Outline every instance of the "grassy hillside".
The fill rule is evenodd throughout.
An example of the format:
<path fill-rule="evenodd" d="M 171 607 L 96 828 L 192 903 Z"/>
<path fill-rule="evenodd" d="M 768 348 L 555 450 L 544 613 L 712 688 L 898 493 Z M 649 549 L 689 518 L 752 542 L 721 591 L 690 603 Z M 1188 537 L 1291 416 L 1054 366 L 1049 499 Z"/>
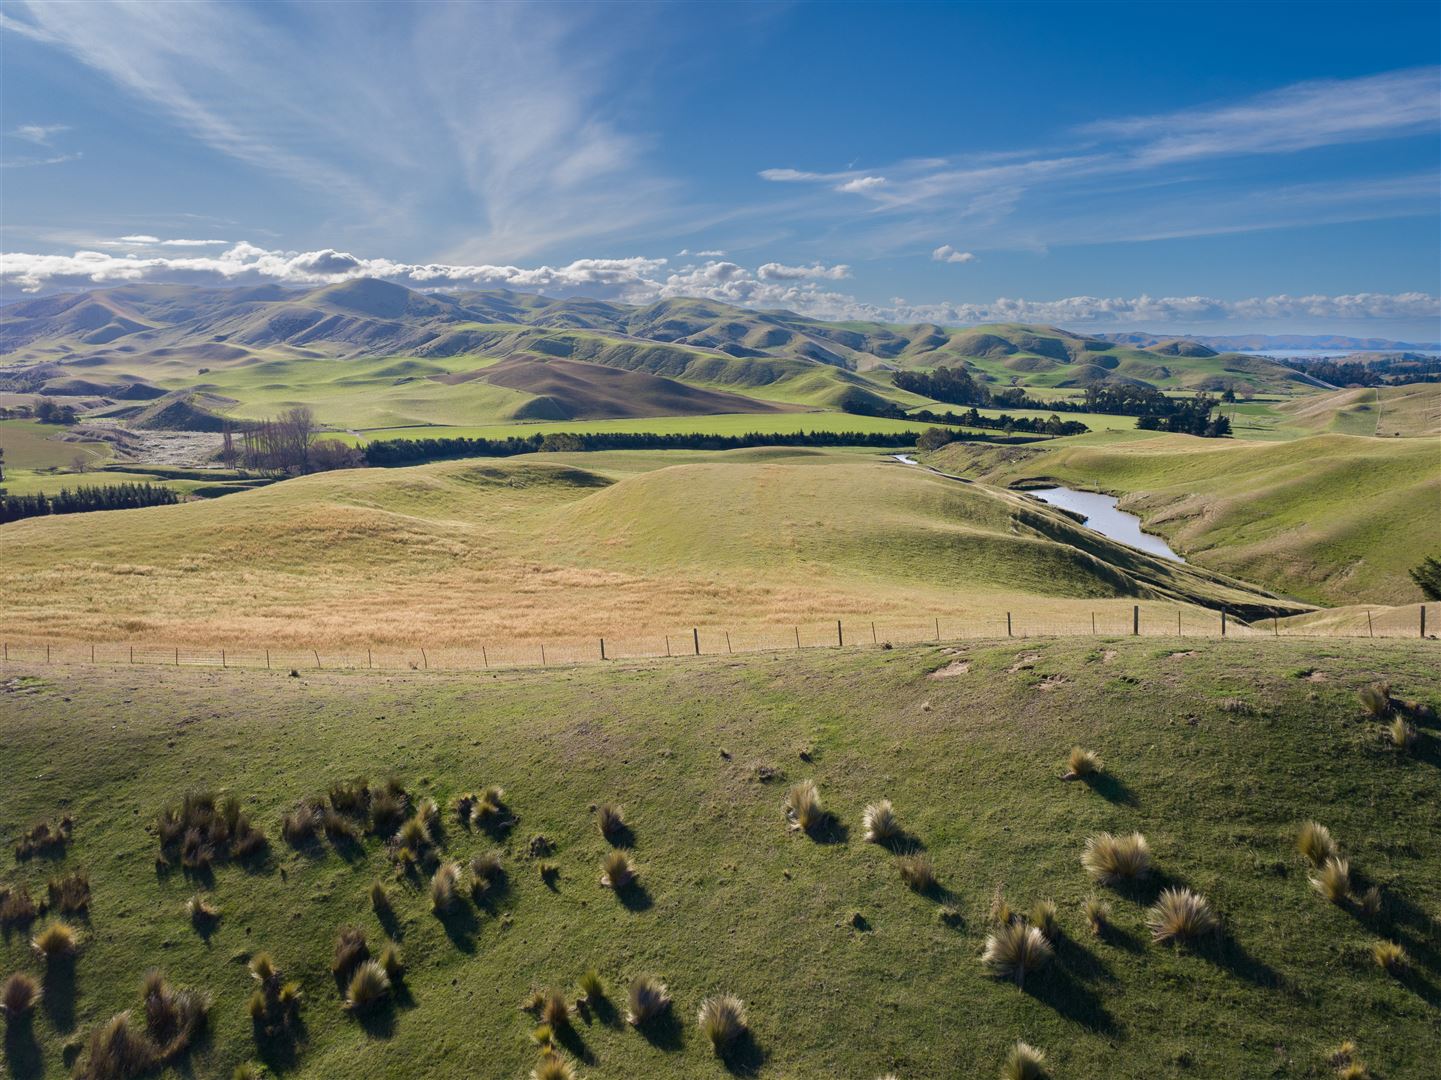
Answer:
<path fill-rule="evenodd" d="M 13 635 L 260 645 L 405 642 L 466 645 L 511 638 L 582 638 L 694 626 L 784 625 L 847 616 L 1001 615 L 1020 604 L 1033 626 L 1049 617 L 1082 617 L 1101 598 L 1225 604 L 1234 612 L 1272 603 L 1245 585 L 1139 553 L 1080 529 L 1064 514 L 1014 493 L 951 481 L 884 457 L 842 452 L 758 450 L 641 455 L 647 469 L 608 466 L 621 455 L 546 455 L 311 475 L 211 502 L 107 513 L 102 530 L 89 515 L 31 519 L 5 526 L 0 588 L 7 631 Z"/>
<path fill-rule="evenodd" d="M 582 973 L 596 970 L 608 1000 L 571 1020 L 559 1043 L 592 1080 L 729 1076 L 695 1026 L 700 1000 L 720 991 L 744 1000 L 752 1034 L 729 1068 L 766 1077 L 992 1076 L 1015 1039 L 1044 1048 L 1055 1077 L 1325 1077 L 1338 1043 L 1352 1038 L 1376 1077 L 1427 1078 L 1441 1050 L 1441 776 L 1434 723 L 1411 754 L 1388 748 L 1358 708 L 1357 687 L 1385 677 L 1399 694 L 1441 706 L 1434 645 L 1238 642 L 1183 651 L 1124 641 L 849 651 L 496 677 L 308 675 L 73 667 L 5 667 L 0 728 L 11 778 L 0 817 L 6 847 L 0 879 L 43 898 L 48 877 L 86 871 L 92 892 L 78 958 L 47 977 L 44 1004 L 6 1039 L 10 1075 L 61 1077 L 93 1028 L 138 1003 L 141 977 L 151 968 L 210 996 L 210 1034 L 164 1075 L 220 1077 L 259 1056 L 247 1012 L 250 958 L 267 951 L 303 992 L 301 1040 L 268 1042 L 266 1056 L 291 1077 L 522 1077 L 535 1064 L 534 1018 L 518 1008 L 534 989 L 558 988 L 572 1002 Z M 374 835 L 337 850 L 323 838 L 297 851 L 280 838 L 280 819 L 299 801 L 355 776 L 390 777 L 442 806 L 441 858 L 500 850 L 505 882 L 478 908 L 465 896 L 445 919 L 431 913 L 425 875 L 404 876 Z M 179 867 L 157 872 L 154 821 L 187 790 L 233 795 L 271 843 L 262 859 L 191 878 Z M 980 960 L 997 895 L 1022 912 L 1047 899 L 1058 905 L 1055 960 L 1017 985 L 988 975 Z M 406 966 L 397 1001 L 364 1017 L 344 1012 L 330 969 L 335 934 L 358 925 L 374 951 L 396 938 Z M 1310 817 L 1327 824 L 1349 861 L 1357 891 L 1379 886 L 1381 913 L 1325 902 L 1310 885 L 1294 836 Z M 1220 934 L 1183 948 L 1152 944 L 1143 918 L 1161 887 L 1181 884 L 1206 896 L 1222 922 Z M 1085 839 L 1103 830 L 1147 836 L 1158 872 L 1139 886 L 1112 889 L 1092 883 L 1079 862 Z M 919 894 L 901 883 L 896 854 L 863 840 L 862 807 L 884 797 L 932 862 L 939 885 Z M 607 844 L 596 827 L 596 804 L 621 804 L 640 884 L 620 898 L 597 884 Z M 623 1022 L 626 983 L 641 974 L 666 981 L 674 1020 L 640 1033 Z M 490 836 L 457 823 L 453 798 L 495 783 L 517 823 Z M 813 779 L 834 822 L 816 839 L 789 829 L 781 807 L 788 784 Z M 22 830 L 71 814 L 72 838 L 59 857 L 14 861 L 9 850 Z M 1068 749 L 1079 743 L 1102 755 L 1105 774 L 1093 784 L 1060 781 Z M 44 973 L 28 942 L 29 927 L 0 938 L 0 970 Z M 1401 943 L 1412 961 L 1407 975 L 1390 977 L 1369 955 L 1381 940 Z M 1090 895 L 1110 902 L 1111 929 L 1093 937 L 1080 908 Z M 199 933 L 184 908 L 199 888 L 220 915 Z M 394 913 L 377 918 L 367 892 L 380 880 Z M 535 836 L 547 837 L 552 854 L 528 854 Z"/>
<path fill-rule="evenodd" d="M 1415 437 L 1441 435 L 1441 383 L 1423 383 L 1411 385 L 1347 389 L 1300 398 L 1278 405 L 1276 410 L 1287 422 L 1301 429 L 1316 432 L 1337 432 L 1354 435 Z"/>
<path fill-rule="evenodd" d="M 1122 495 L 1120 506 L 1141 516 L 1147 528 L 1164 536 L 1176 550 L 1193 561 L 1319 603 L 1404 603 L 1420 598 L 1406 571 L 1437 549 L 1436 519 L 1441 506 L 1441 459 L 1432 440 L 1384 440 L 1329 434 L 1287 442 L 1246 442 L 1137 434 L 1088 436 L 1038 448 L 988 448 L 956 443 L 934 456 L 937 466 L 1003 484 L 1042 479 Z"/>

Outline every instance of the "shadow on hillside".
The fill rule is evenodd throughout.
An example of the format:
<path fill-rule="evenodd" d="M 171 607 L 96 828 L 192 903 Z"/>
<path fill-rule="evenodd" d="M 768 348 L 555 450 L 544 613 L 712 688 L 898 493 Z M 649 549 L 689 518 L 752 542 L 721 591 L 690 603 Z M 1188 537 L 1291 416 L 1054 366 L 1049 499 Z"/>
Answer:
<path fill-rule="evenodd" d="M 634 881 L 623 887 L 615 890 L 617 898 L 626 909 L 634 913 L 645 912 L 654 906 L 653 900 L 648 890 L 639 881 Z"/>
<path fill-rule="evenodd" d="M 473 906 L 458 900 L 443 912 L 437 912 L 436 917 L 452 944 L 459 950 L 472 955 L 476 950 L 476 937 L 480 924 Z"/>
<path fill-rule="evenodd" d="M 42 1006 L 53 1027 L 60 1032 L 70 1032 L 75 1026 L 76 977 L 76 965 L 73 957 L 57 957 L 47 963 L 42 982 Z"/>
<path fill-rule="evenodd" d="M 1191 950 L 1194 954 L 1259 987 L 1280 990 L 1288 988 L 1285 979 L 1279 972 L 1264 961 L 1250 953 L 1230 933 L 1220 932 L 1210 941 L 1197 943 Z"/>
<path fill-rule="evenodd" d="M 801 831 L 816 843 L 826 845 L 847 843 L 849 839 L 849 830 L 847 825 L 840 819 L 833 814 L 825 811 L 821 821 L 811 828 Z"/>
<path fill-rule="evenodd" d="M 1134 792 L 1124 781 L 1110 773 L 1101 772 L 1081 777 L 1081 781 L 1099 795 L 1111 803 L 1134 807 L 1139 801 Z"/>
<path fill-rule="evenodd" d="M 9 1019 L 6 1024 L 5 1041 L 5 1060 L 9 1075 L 19 1080 L 29 1080 L 43 1075 L 43 1060 L 40 1046 L 34 1034 L 32 1013 Z"/>
<path fill-rule="evenodd" d="M 299 1047 L 307 1040 L 307 1031 L 303 1018 L 297 1016 L 289 1026 L 281 1030 L 267 1033 L 257 1024 L 252 1024 L 252 1032 L 259 1058 L 271 1072 L 278 1074 L 295 1067 L 299 1059 Z"/>
<path fill-rule="evenodd" d="M 568 1023 L 552 1029 L 552 1035 L 556 1043 L 577 1060 L 589 1065 L 593 1065 L 597 1059 L 579 1032 L 573 1025 Z"/>
<path fill-rule="evenodd" d="M 620 849 L 631 850 L 636 847 L 636 836 L 630 825 L 622 824 L 611 829 L 609 833 L 605 834 L 605 838 L 609 844 Z"/>
<path fill-rule="evenodd" d="M 362 1012 L 352 1014 L 357 1022 L 370 1038 L 389 1040 L 395 1035 L 397 1012 L 396 1003 L 388 997 L 382 1002 Z"/>
<path fill-rule="evenodd" d="M 1144 941 L 1140 936 L 1112 923 L 1108 922 L 1102 929 L 1098 936 L 1098 940 L 1108 945 L 1114 946 L 1134 954 L 1144 953 L 1145 947 Z"/>
<path fill-rule="evenodd" d="M 748 1029 L 740 1034 L 719 1056 L 723 1065 L 732 1075 L 743 1076 L 750 1076 L 758 1073 L 765 1060 L 765 1054 Z"/>
<path fill-rule="evenodd" d="M 1063 965 L 1053 963 L 1039 976 L 1027 980 L 1021 991 L 1051 1008 L 1060 1015 L 1092 1031 L 1109 1035 L 1116 1031 L 1115 1021 L 1102 1004 L 1100 996 Z"/>
<path fill-rule="evenodd" d="M 682 1050 L 684 1043 L 682 1026 L 673 1009 L 668 1007 L 658 1016 L 635 1028 L 652 1046 L 664 1051 L 671 1052 Z"/>

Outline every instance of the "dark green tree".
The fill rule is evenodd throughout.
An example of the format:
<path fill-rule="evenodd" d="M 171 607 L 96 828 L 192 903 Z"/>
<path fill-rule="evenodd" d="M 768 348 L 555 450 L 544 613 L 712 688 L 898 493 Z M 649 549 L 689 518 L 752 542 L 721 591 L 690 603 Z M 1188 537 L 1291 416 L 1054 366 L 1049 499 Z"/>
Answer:
<path fill-rule="evenodd" d="M 1441 600 L 1441 558 L 1434 556 L 1426 556 L 1421 564 L 1409 571 L 1411 577 L 1427 600 Z"/>

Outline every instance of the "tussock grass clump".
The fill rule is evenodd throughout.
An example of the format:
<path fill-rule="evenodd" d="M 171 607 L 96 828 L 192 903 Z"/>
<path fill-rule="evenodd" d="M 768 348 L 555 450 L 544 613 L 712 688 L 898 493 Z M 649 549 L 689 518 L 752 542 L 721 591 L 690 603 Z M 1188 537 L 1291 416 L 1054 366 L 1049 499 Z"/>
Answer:
<path fill-rule="evenodd" d="M 264 1074 L 263 1067 L 251 1062 L 244 1062 L 237 1065 L 231 1075 L 231 1080 L 264 1080 Z"/>
<path fill-rule="evenodd" d="M 502 821 L 508 817 L 506 805 L 504 801 L 504 792 L 501 787 L 492 785 L 482 791 L 472 808 L 472 820 L 483 827 L 492 828 L 499 826 Z"/>
<path fill-rule="evenodd" d="M 1387 730 L 1387 735 L 1390 742 L 1395 748 L 1405 751 L 1409 751 L 1414 748 L 1419 738 L 1417 729 L 1409 722 L 1398 715 L 1392 721 Z"/>
<path fill-rule="evenodd" d="M 68 814 L 61 817 L 58 822 L 38 821 L 18 840 L 15 849 L 16 860 L 24 861 L 38 855 L 59 855 L 70 841 L 73 825 L 73 818 Z"/>
<path fill-rule="evenodd" d="M 571 1063 L 552 1048 L 548 1048 L 542 1052 L 539 1062 L 531 1073 L 531 1080 L 577 1080 L 577 1074 Z"/>
<path fill-rule="evenodd" d="M 1076 745 L 1069 753 L 1067 761 L 1067 770 L 1062 779 L 1073 780 L 1080 779 L 1097 774 L 1102 770 L 1102 759 L 1094 752 Z"/>
<path fill-rule="evenodd" d="M 1007 926 L 1016 921 L 1017 916 L 1005 898 L 999 886 L 993 892 L 988 911 L 988 917 L 993 925 L 1002 927 Z"/>
<path fill-rule="evenodd" d="M 1349 864 L 1347 860 L 1334 855 L 1327 858 L 1318 871 L 1309 878 L 1310 884 L 1319 894 L 1332 903 L 1341 904 L 1345 902 L 1350 894 L 1351 882 Z"/>
<path fill-rule="evenodd" d="M 697 1026 L 709 1042 L 717 1055 L 724 1055 L 747 1030 L 748 1026 L 744 1003 L 738 998 L 729 994 L 719 994 L 705 998 L 698 1010 Z"/>
<path fill-rule="evenodd" d="M 191 792 L 182 797 L 181 804 L 164 809 L 156 823 L 160 849 L 156 864 L 164 869 L 177 861 L 185 870 L 206 871 L 214 862 L 253 857 L 265 848 L 267 842 L 263 832 L 254 826 L 242 810 L 238 799 L 229 796 L 220 804 L 209 792 Z"/>
<path fill-rule="evenodd" d="M 41 988 L 34 978 L 23 972 L 15 972 L 8 977 L 0 988 L 0 1012 L 10 1021 L 19 1019 L 29 1014 L 38 1004 L 41 998 Z"/>
<path fill-rule="evenodd" d="M 606 999 L 606 990 L 603 982 L 596 969 L 588 969 L 581 977 L 579 981 L 580 996 L 579 1001 L 591 1006 Z"/>
<path fill-rule="evenodd" d="M 1103 884 L 1114 885 L 1122 882 L 1143 878 L 1149 874 L 1151 867 L 1150 849 L 1144 836 L 1139 833 L 1118 837 L 1109 832 L 1087 838 L 1081 860 L 1083 866 L 1093 878 Z"/>
<path fill-rule="evenodd" d="M 476 903 L 481 903 L 502 879 L 505 873 L 500 852 L 492 851 L 479 854 L 472 859 L 469 865 L 472 896 Z"/>
<path fill-rule="evenodd" d="M 392 942 L 388 942 L 382 948 L 377 962 L 385 972 L 392 984 L 398 983 L 404 978 L 405 968 L 403 955 L 398 945 Z"/>
<path fill-rule="evenodd" d="M 1048 1075 L 1045 1068 L 1046 1056 L 1044 1052 L 1023 1041 L 1017 1041 L 1010 1050 L 1000 1072 L 1001 1080 L 1044 1080 Z"/>
<path fill-rule="evenodd" d="M 324 816 L 323 808 L 312 799 L 304 799 L 295 808 L 282 816 L 281 825 L 282 838 L 293 847 L 300 847 L 313 841 L 317 838 Z"/>
<path fill-rule="evenodd" d="M 221 917 L 220 909 L 214 905 L 210 899 L 201 892 L 195 892 L 185 904 L 185 910 L 193 925 L 200 928 L 206 928 L 215 924 Z"/>
<path fill-rule="evenodd" d="M 628 855 L 618 850 L 612 850 L 605 856 L 602 866 L 603 871 L 600 881 L 601 885 L 616 891 L 621 891 L 633 884 L 638 875 L 635 867 Z"/>
<path fill-rule="evenodd" d="M 1043 933 L 1036 927 L 1019 920 L 998 927 L 988 934 L 981 962 L 996 976 L 1014 979 L 1018 986 L 1023 986 L 1026 976 L 1045 967 L 1053 957 L 1053 948 Z"/>
<path fill-rule="evenodd" d="M 1301 854 L 1309 860 L 1313 866 L 1320 867 L 1329 859 L 1337 855 L 1338 849 L 1332 835 L 1327 827 L 1315 821 L 1306 821 L 1298 832 L 1297 847 Z"/>
<path fill-rule="evenodd" d="M 1160 895 L 1157 901 L 1148 911 L 1146 921 L 1151 930 L 1153 940 L 1159 943 L 1185 942 L 1218 930 L 1219 923 L 1206 898 L 1187 888 L 1166 888 Z"/>
<path fill-rule="evenodd" d="M 543 1023 L 548 1025 L 554 1031 L 562 1031 L 570 1025 L 570 1013 L 568 1004 L 563 993 L 557 990 L 551 990 L 545 994 L 541 1004 L 540 1017 Z"/>
<path fill-rule="evenodd" d="M 460 866 L 454 863 L 443 863 L 435 872 L 430 883 L 431 910 L 439 915 L 452 910 L 457 900 L 457 888 L 460 878 Z"/>
<path fill-rule="evenodd" d="M 889 798 L 867 805 L 863 812 L 864 835 L 867 842 L 880 844 L 893 843 L 904 834 Z"/>
<path fill-rule="evenodd" d="M 360 830 L 354 822 L 344 814 L 332 808 L 326 808 L 321 815 L 321 822 L 324 833 L 332 844 L 338 845 L 359 843 L 361 838 Z"/>
<path fill-rule="evenodd" d="M 152 1041 L 132 1024 L 132 1013 L 126 1011 L 118 1014 L 91 1034 L 83 1062 L 77 1073 L 78 1080 L 126 1080 L 141 1075 L 157 1066 L 157 1054 Z"/>
<path fill-rule="evenodd" d="M 53 919 L 35 933 L 31 940 L 32 947 L 36 954 L 47 961 L 54 961 L 73 956 L 78 952 L 80 944 L 80 934 L 67 924 Z"/>
<path fill-rule="evenodd" d="M 916 851 L 898 857 L 896 861 L 898 870 L 902 880 L 911 890 L 918 892 L 926 892 L 936 889 L 938 882 L 933 863 L 925 853 Z"/>
<path fill-rule="evenodd" d="M 406 819 L 395 835 L 394 842 L 398 847 L 409 851 L 417 856 L 426 851 L 433 843 L 433 835 L 426 820 L 418 814 Z"/>
<path fill-rule="evenodd" d="M 393 903 L 383 881 L 375 880 L 369 890 L 369 897 L 373 909 L 378 915 L 383 917 L 393 914 Z"/>
<path fill-rule="evenodd" d="M 821 804 L 818 788 L 813 780 L 806 780 L 793 785 L 789 790 L 784 804 L 786 815 L 793 828 L 807 832 L 811 832 L 820 828 L 826 822 L 826 815 Z"/>
<path fill-rule="evenodd" d="M 154 1044 L 158 1060 L 163 1063 L 171 1062 L 187 1052 L 207 1022 L 210 1005 L 208 996 L 192 989 L 174 990 L 160 971 L 153 970 L 146 975 L 142 990 L 148 1035 Z"/>
<path fill-rule="evenodd" d="M 352 1012 L 363 1013 L 379 1007 L 390 995 L 392 987 L 390 978 L 377 960 L 367 960 L 357 966 L 347 983 L 343 1007 Z"/>
<path fill-rule="evenodd" d="M 1371 951 L 1373 959 L 1377 965 L 1392 975 L 1399 975 L 1405 972 L 1409 966 L 1409 957 L 1405 950 L 1400 944 L 1383 940 L 1374 944 Z"/>
<path fill-rule="evenodd" d="M 625 838 L 628 828 L 624 818 L 623 810 L 619 805 L 609 804 L 602 804 L 597 811 L 597 823 L 600 833 L 608 842 L 615 843 Z"/>
<path fill-rule="evenodd" d="M 665 983 L 651 976 L 637 976 L 629 985 L 627 998 L 628 1006 L 626 1021 L 633 1026 L 642 1027 L 660 1017 L 671 1006 L 671 999 Z"/>
<path fill-rule="evenodd" d="M 1059 914 L 1057 906 L 1053 901 L 1043 900 L 1037 902 L 1032 908 L 1029 918 L 1030 923 L 1042 932 L 1049 941 L 1055 941 L 1059 936 Z"/>
<path fill-rule="evenodd" d="M 409 804 L 408 796 L 402 784 L 393 778 L 371 791 L 369 805 L 369 830 L 377 835 L 388 836 L 397 828 L 406 815 Z"/>
<path fill-rule="evenodd" d="M 0 927 L 6 928 L 27 926 L 37 917 L 38 909 L 26 886 L 22 884 L 15 886 L 0 884 Z"/>
<path fill-rule="evenodd" d="M 1360 912 L 1368 918 L 1374 919 L 1380 915 L 1383 907 L 1383 896 L 1380 887 L 1372 884 L 1359 896 L 1357 901 Z"/>
<path fill-rule="evenodd" d="M 1103 935 L 1110 926 L 1111 916 L 1111 905 L 1106 901 L 1096 897 L 1089 897 L 1083 902 L 1082 911 L 1092 934 L 1098 936 Z"/>
<path fill-rule="evenodd" d="M 1389 683 L 1378 682 L 1362 687 L 1358 692 L 1360 703 L 1367 714 L 1376 719 L 1382 719 L 1390 714 L 1394 706 L 1390 693 Z"/>
<path fill-rule="evenodd" d="M 252 957 L 248 965 L 251 976 L 263 989 L 269 991 L 278 989 L 282 981 L 282 973 L 268 952 L 259 952 Z"/>
<path fill-rule="evenodd" d="M 86 911 L 90 905 L 91 891 L 88 875 L 83 872 L 75 872 L 63 877 L 52 877 L 48 883 L 49 904 L 51 909 L 66 914 L 73 914 Z"/>
<path fill-rule="evenodd" d="M 364 817 L 368 815 L 370 800 L 370 786 L 364 778 L 356 778 L 350 781 L 334 783 L 329 789 L 328 796 L 331 808 L 336 812 L 356 817 Z"/>
<path fill-rule="evenodd" d="M 347 926 L 338 931 L 331 968 L 332 973 L 341 984 L 347 983 L 356 969 L 370 958 L 370 954 L 364 931 L 357 927 Z"/>

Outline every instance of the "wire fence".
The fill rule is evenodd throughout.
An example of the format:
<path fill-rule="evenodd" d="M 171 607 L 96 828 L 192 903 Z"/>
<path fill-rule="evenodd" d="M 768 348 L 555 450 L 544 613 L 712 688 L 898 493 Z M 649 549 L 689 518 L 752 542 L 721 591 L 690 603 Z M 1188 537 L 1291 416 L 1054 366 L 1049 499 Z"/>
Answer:
<path fill-rule="evenodd" d="M 1196 608 L 1129 605 L 1098 605 L 1094 611 L 1036 616 L 1023 612 L 871 619 L 850 618 L 790 625 L 740 628 L 692 627 L 673 631 L 607 637 L 487 642 L 471 646 L 402 645 L 335 648 L 186 647 L 151 644 L 0 642 L 0 661 L 22 663 L 78 663 L 286 670 L 482 670 L 576 665 L 581 663 L 781 652 L 821 648 L 882 647 L 905 644 L 1058 637 L 1139 637 L 1177 640 L 1233 638 L 1427 638 L 1427 606 L 1370 612 L 1352 608 L 1342 620 L 1290 626 L 1277 619 L 1243 621 L 1228 614 Z"/>

